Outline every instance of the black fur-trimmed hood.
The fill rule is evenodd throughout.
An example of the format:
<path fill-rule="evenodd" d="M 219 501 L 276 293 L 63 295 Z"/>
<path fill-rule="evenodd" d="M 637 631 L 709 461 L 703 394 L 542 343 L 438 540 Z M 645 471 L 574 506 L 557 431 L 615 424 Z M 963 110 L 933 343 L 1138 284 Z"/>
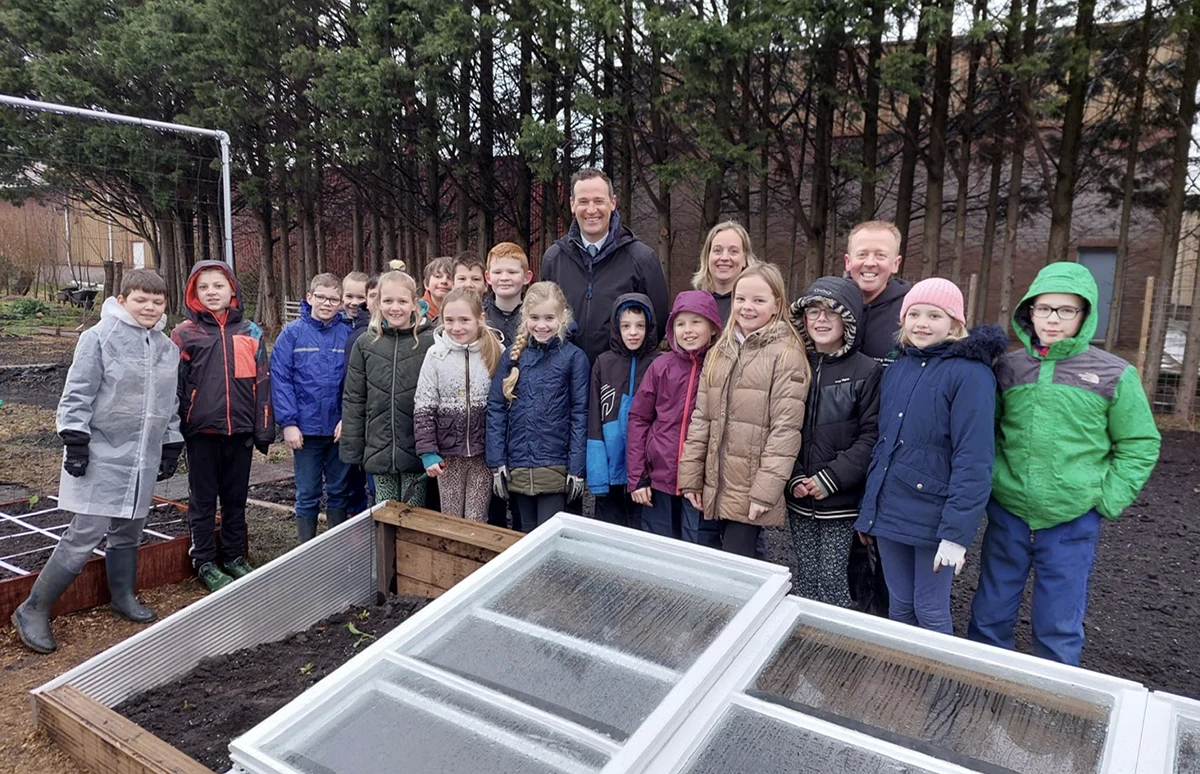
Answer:
<path fill-rule="evenodd" d="M 970 330 L 968 337 L 947 345 L 940 345 L 925 352 L 929 354 L 939 354 L 944 357 L 953 357 L 979 361 L 991 367 L 999 357 L 1006 352 L 1009 342 L 1008 336 L 1001 327 L 993 325 L 981 325 Z M 909 353 L 921 352 L 913 348 L 909 348 Z"/>

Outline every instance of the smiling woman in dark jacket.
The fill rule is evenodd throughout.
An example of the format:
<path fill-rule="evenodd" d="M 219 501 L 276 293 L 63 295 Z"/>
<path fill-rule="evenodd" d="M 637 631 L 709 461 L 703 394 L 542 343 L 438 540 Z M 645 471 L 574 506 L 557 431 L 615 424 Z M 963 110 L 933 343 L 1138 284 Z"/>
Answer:
<path fill-rule="evenodd" d="M 847 570 L 854 533 L 853 520 L 857 515 L 873 448 L 878 437 L 879 388 L 883 367 L 859 351 L 859 321 L 862 309 L 861 293 L 852 281 L 834 276 L 818 279 L 791 307 L 794 322 L 805 342 L 813 375 L 807 402 L 801 449 L 785 492 L 790 525 L 798 558 L 797 590 L 802 596 L 842 607 L 852 607 Z"/>

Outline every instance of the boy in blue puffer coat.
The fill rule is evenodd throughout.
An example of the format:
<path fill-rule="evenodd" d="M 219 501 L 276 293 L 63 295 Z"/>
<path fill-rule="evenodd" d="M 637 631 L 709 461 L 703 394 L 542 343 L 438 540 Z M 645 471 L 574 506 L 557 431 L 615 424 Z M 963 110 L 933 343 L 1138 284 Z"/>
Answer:
<path fill-rule="evenodd" d="M 860 534 L 872 536 L 878 547 L 890 599 L 889 618 L 938 632 L 953 634 L 950 609 L 951 583 L 965 563 L 966 548 L 972 542 L 988 501 L 994 452 L 994 419 L 996 384 L 991 365 L 1006 350 L 1007 336 L 996 326 L 980 326 L 967 334 L 961 291 L 947 279 L 931 278 L 912 287 L 902 306 L 900 343 L 905 353 L 885 371 L 881 387 L 879 439 L 873 451 L 866 486 L 855 528 Z"/>
<path fill-rule="evenodd" d="M 326 495 L 327 526 L 334 527 L 346 520 L 350 494 L 347 484 L 348 465 L 340 460 L 336 434 L 341 418 L 341 400 L 346 360 L 345 349 L 351 330 L 338 315 L 342 305 L 342 284 L 334 274 L 323 273 L 312 278 L 306 299 L 302 301 L 300 318 L 285 326 L 276 341 L 271 362 L 272 396 L 277 422 L 283 429 L 284 441 L 293 452 L 296 492 L 295 510 L 299 543 L 315 537 L 323 485 Z"/>
<path fill-rule="evenodd" d="M 657 354 L 657 329 L 650 299 L 642 293 L 620 295 L 614 303 L 609 351 L 599 354 L 593 366 L 591 376 L 587 450 L 587 485 L 596 502 L 596 519 L 637 529 L 641 524 L 641 506 L 634 504 L 626 490 L 626 442 L 629 413 L 637 387 Z"/>

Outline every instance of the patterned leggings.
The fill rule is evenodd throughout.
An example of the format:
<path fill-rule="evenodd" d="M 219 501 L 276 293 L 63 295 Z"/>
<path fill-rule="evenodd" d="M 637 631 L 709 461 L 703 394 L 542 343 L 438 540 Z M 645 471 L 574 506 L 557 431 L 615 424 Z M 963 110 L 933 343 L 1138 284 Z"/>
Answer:
<path fill-rule="evenodd" d="M 376 503 L 391 500 L 418 507 L 424 507 L 426 502 L 426 489 L 427 479 L 424 474 L 395 473 L 391 474 L 375 474 L 376 494 Z"/>
<path fill-rule="evenodd" d="M 789 518 L 798 564 L 794 587 L 799 595 L 821 602 L 846 608 L 853 607 L 848 584 L 848 570 L 850 550 L 855 536 L 852 518 L 832 519 L 819 519 L 789 514 Z"/>
<path fill-rule="evenodd" d="M 488 511 L 492 490 L 492 475 L 482 454 L 470 457 L 449 457 L 445 459 L 445 467 L 438 479 L 441 502 L 441 511 L 447 515 L 463 517 L 475 521 L 486 522 L 488 518 Z"/>

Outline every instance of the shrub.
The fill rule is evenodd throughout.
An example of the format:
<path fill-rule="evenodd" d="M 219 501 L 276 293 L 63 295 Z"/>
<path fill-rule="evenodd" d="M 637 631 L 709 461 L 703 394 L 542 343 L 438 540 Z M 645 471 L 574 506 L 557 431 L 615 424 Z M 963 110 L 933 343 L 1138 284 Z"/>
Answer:
<path fill-rule="evenodd" d="M 48 314 L 51 310 L 48 304 L 38 299 L 30 298 L 22 298 L 11 303 L 10 307 L 13 314 L 19 317 L 25 318 L 35 316 L 39 314 Z"/>

